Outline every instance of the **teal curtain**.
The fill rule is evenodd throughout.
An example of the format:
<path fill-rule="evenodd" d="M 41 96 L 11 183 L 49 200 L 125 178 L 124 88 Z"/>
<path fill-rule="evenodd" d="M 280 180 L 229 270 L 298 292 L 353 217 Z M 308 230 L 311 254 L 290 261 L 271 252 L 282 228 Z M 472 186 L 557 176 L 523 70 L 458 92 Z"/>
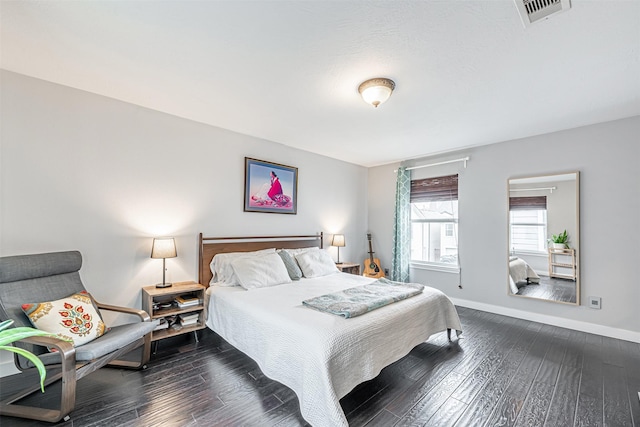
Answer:
<path fill-rule="evenodd" d="M 393 236 L 392 261 L 391 280 L 402 282 L 409 282 L 410 262 L 411 225 L 410 218 L 410 199 L 411 183 L 410 172 L 404 167 L 400 167 L 397 171 L 396 196 L 395 205 Z"/>

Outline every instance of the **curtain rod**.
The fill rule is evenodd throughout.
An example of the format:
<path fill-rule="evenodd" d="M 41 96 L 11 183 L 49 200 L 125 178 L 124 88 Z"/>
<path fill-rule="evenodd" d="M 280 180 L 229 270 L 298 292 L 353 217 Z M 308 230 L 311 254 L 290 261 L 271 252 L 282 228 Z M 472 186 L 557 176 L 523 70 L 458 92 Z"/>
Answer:
<path fill-rule="evenodd" d="M 469 156 L 468 156 L 463 158 L 452 160 L 444 161 L 436 163 L 429 164 L 410 167 L 406 168 L 406 170 L 411 170 L 440 165 L 453 163 L 460 162 L 464 162 L 464 168 L 468 167 L 467 166 L 467 161 L 471 160 Z M 393 173 L 397 173 L 397 169 L 393 171 L 395 172 Z"/>
<path fill-rule="evenodd" d="M 509 191 L 513 192 L 526 191 L 549 190 L 551 194 L 552 192 L 558 188 L 555 186 L 552 187 L 544 187 L 530 188 L 510 189 Z"/>

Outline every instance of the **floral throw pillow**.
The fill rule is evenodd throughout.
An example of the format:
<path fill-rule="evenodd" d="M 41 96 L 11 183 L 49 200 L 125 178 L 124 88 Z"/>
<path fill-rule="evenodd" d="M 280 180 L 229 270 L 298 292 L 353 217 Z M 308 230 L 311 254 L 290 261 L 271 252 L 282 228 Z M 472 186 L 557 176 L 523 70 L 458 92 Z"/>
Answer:
<path fill-rule="evenodd" d="M 75 347 L 85 344 L 103 335 L 107 330 L 90 294 L 85 291 L 81 291 L 68 297 L 54 301 L 38 303 L 23 304 L 22 309 L 29 318 L 34 328 L 54 334 L 61 338 L 72 342 Z"/>

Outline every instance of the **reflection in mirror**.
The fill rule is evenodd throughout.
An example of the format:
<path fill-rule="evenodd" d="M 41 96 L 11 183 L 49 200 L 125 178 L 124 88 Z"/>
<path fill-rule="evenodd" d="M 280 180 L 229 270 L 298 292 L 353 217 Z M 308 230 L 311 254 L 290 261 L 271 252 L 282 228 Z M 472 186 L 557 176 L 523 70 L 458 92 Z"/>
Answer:
<path fill-rule="evenodd" d="M 509 255 L 508 259 L 509 285 L 509 294 L 570 304 L 579 304 L 579 172 L 561 174 L 509 179 Z"/>

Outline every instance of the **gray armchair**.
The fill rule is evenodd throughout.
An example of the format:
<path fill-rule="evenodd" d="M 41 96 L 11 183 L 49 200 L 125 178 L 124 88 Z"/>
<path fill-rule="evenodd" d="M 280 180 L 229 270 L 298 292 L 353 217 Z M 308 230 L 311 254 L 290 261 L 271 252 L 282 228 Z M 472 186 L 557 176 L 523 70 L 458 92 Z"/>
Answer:
<path fill-rule="evenodd" d="M 104 335 L 86 344 L 74 348 L 71 343 L 51 337 L 30 337 L 14 344 L 37 354 L 47 368 L 46 385 L 62 380 L 59 409 L 47 409 L 19 404 L 20 400 L 40 390 L 39 383 L 30 384 L 23 390 L 16 390 L 11 396 L 0 401 L 0 414 L 51 422 L 67 419 L 75 404 L 76 381 L 106 365 L 138 369 L 146 367 L 150 354 L 150 335 L 154 325 L 145 311 L 96 303 L 98 308 L 136 315 L 142 321 L 113 327 Z M 79 273 L 82 263 L 81 253 L 75 251 L 29 255 L 0 257 L 0 320 L 14 319 L 14 326 L 31 326 L 29 319 L 21 309 L 23 303 L 57 300 L 84 290 Z M 27 359 L 15 354 L 15 365 L 22 371 L 35 369 Z M 141 359 L 136 361 L 120 360 L 122 356 L 143 345 Z M 50 353 L 47 347 L 58 350 Z"/>

